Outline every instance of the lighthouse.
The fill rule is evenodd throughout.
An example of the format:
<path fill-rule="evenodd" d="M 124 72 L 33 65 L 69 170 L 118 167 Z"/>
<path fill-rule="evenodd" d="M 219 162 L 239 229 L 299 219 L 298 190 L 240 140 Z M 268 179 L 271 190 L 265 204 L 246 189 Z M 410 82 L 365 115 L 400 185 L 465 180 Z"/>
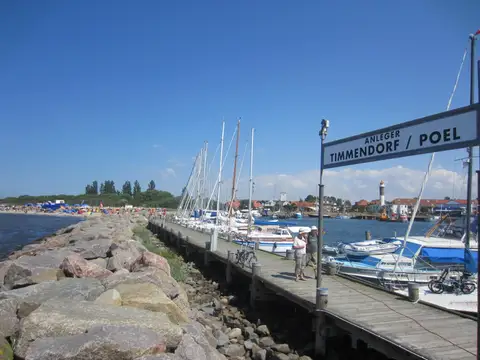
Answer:
<path fill-rule="evenodd" d="M 381 181 L 380 182 L 379 188 L 380 198 L 380 206 L 385 206 L 385 197 L 384 193 L 385 185 L 383 180 Z"/>

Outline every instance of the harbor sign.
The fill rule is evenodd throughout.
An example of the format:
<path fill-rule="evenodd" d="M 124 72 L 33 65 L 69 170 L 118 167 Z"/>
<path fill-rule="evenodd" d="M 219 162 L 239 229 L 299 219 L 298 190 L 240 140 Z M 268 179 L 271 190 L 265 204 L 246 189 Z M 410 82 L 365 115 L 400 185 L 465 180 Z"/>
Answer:
<path fill-rule="evenodd" d="M 408 156 L 442 151 L 480 145 L 480 104 L 473 105 L 437 114 L 347 138 L 325 143 L 322 150 L 322 160 L 324 169 Z"/>

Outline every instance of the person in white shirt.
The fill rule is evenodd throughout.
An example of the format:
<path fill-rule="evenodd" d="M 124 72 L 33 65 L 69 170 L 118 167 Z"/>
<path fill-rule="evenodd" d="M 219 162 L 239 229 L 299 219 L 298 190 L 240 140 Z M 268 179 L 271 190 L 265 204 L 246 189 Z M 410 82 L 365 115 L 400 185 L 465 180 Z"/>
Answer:
<path fill-rule="evenodd" d="M 308 231 L 304 228 L 300 228 L 299 233 L 295 239 L 294 238 L 293 248 L 295 252 L 295 281 L 301 280 L 306 281 L 304 275 L 304 271 L 306 260 L 306 249 L 307 243 L 305 237 Z"/>

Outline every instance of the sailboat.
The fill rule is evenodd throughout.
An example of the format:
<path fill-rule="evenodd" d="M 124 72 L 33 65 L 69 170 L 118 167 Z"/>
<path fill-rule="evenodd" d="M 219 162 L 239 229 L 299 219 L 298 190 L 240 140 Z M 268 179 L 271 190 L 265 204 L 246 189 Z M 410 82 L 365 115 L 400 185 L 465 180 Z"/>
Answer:
<path fill-rule="evenodd" d="M 249 194 L 248 224 L 245 230 L 241 230 L 237 229 L 233 239 L 234 243 L 244 246 L 254 247 L 258 243 L 258 249 L 260 250 L 277 253 L 285 253 L 287 249 L 291 249 L 293 245 L 293 237 L 288 228 L 282 228 L 280 227 L 272 232 L 267 232 L 261 231 L 261 227 L 258 226 L 254 228 L 254 220 L 252 214 L 253 178 L 254 140 L 255 128 L 251 130 L 251 136 L 250 165 Z"/>

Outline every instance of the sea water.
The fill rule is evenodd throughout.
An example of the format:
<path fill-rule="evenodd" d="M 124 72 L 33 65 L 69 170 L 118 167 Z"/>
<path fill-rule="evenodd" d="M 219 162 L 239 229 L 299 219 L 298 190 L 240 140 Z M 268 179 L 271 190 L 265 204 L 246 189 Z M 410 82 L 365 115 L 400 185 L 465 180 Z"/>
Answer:
<path fill-rule="evenodd" d="M 35 240 L 55 232 L 60 229 L 79 222 L 84 218 L 69 216 L 32 215 L 16 214 L 0 214 L 0 261 L 4 259 L 8 254 L 30 243 Z"/>

